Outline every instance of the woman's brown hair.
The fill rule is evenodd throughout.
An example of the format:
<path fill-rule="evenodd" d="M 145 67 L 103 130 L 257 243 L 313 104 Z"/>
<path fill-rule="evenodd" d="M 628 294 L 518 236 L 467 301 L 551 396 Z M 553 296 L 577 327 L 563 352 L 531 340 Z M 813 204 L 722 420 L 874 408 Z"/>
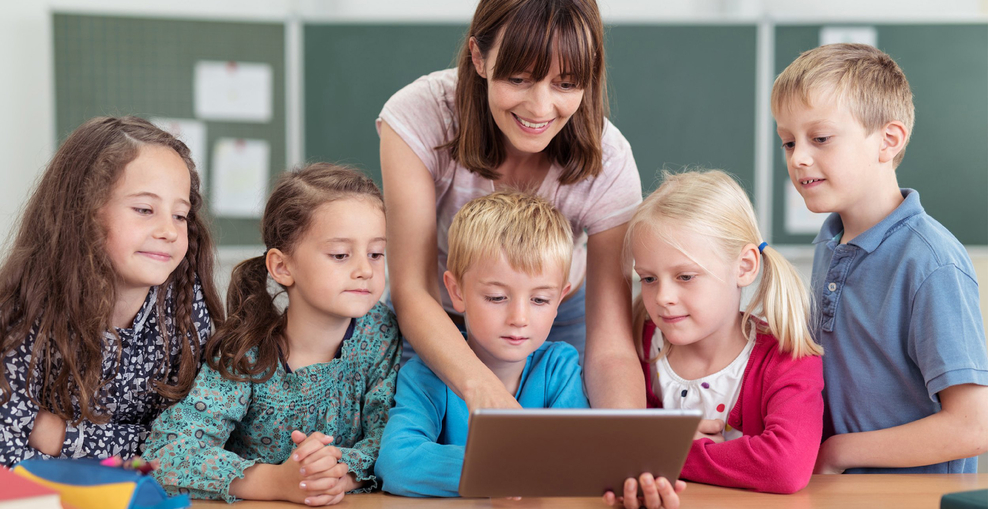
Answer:
<path fill-rule="evenodd" d="M 493 119 L 488 102 L 487 81 L 477 73 L 472 61 L 469 43 L 472 37 L 485 59 L 496 42 L 500 41 L 496 63 L 491 79 L 503 80 L 521 72 L 530 72 L 533 80 L 540 81 L 546 77 L 554 57 L 558 57 L 562 72 L 573 76 L 574 82 L 584 90 L 584 97 L 576 112 L 545 149 L 549 159 L 563 168 L 559 183 L 571 184 L 599 174 L 603 167 L 601 142 L 607 109 L 602 22 L 595 0 L 480 0 L 458 59 L 458 80 L 456 99 L 459 128 L 452 140 L 436 149 L 448 149 L 453 159 L 474 173 L 491 180 L 499 179 L 497 168 L 505 161 L 505 141 Z"/>
<path fill-rule="evenodd" d="M 206 362 L 228 379 L 240 381 L 267 381 L 275 372 L 275 367 L 287 358 L 290 346 L 284 340 L 285 315 L 279 311 L 268 288 L 266 253 L 241 262 L 234 268 L 227 294 L 228 319 L 206 346 Z M 277 249 L 290 255 L 310 227 L 314 212 L 320 205 L 347 197 L 364 197 L 372 200 L 384 209 L 382 194 L 373 180 L 358 171 L 326 163 L 315 163 L 287 172 L 280 177 L 266 205 L 262 220 L 262 236 L 266 250 Z"/>
<path fill-rule="evenodd" d="M 110 322 L 115 300 L 114 271 L 105 249 L 106 231 L 98 216 L 126 165 L 137 158 L 142 146 L 157 145 L 171 148 L 182 158 L 189 170 L 191 208 L 187 217 L 188 248 L 184 258 L 164 283 L 174 297 L 174 332 L 180 339 L 181 351 L 177 372 L 170 367 L 170 340 L 166 326 L 162 326 L 164 356 L 153 383 L 155 391 L 169 400 L 179 400 L 189 391 L 201 364 L 202 349 L 192 315 L 197 273 L 207 308 L 214 325 L 222 323 L 223 313 L 213 280 L 214 248 L 205 218 L 198 174 L 185 144 L 142 118 L 132 117 L 96 117 L 84 123 L 69 136 L 54 155 L 26 207 L 12 247 L 0 270 L 0 360 L 14 352 L 33 331 L 36 335 L 27 376 L 28 386 L 37 371 L 39 393 L 29 395 L 36 404 L 68 421 L 106 422 L 109 417 L 97 393 L 115 375 L 103 373 L 105 332 L 110 331 L 118 342 L 116 365 L 120 366 L 120 340 Z M 4 363 L 0 362 L 0 404 L 9 400 L 11 392 Z M 163 312 L 166 293 L 161 291 L 156 302 L 160 317 Z M 80 415 L 74 415 L 73 400 L 78 404 Z"/>

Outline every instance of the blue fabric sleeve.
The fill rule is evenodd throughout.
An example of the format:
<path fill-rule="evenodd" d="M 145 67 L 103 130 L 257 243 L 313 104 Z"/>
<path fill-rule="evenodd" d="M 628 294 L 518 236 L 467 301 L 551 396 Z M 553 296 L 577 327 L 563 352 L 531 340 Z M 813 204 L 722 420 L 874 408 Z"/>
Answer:
<path fill-rule="evenodd" d="M 988 386 L 988 361 L 983 322 L 979 306 L 978 286 L 976 280 L 954 265 L 946 265 L 939 268 L 927 277 L 915 294 L 912 306 L 908 342 L 908 352 L 922 373 L 929 396 L 934 402 L 939 403 L 937 393 L 950 386 L 970 383 Z"/>
<path fill-rule="evenodd" d="M 375 472 L 382 484 L 383 490 L 397 495 L 423 497 L 458 497 L 458 485 L 464 457 L 464 446 L 437 444 L 441 433 L 446 410 L 447 388 L 437 376 L 416 356 L 399 370 L 397 388 L 395 399 L 396 405 L 391 411 L 384 433 Z"/>
<path fill-rule="evenodd" d="M 579 356 L 577 351 L 573 346 L 566 343 L 553 343 L 548 353 L 549 357 L 547 361 L 547 398 L 548 408 L 589 408 L 589 403 L 584 388 L 581 368 L 578 361 Z"/>

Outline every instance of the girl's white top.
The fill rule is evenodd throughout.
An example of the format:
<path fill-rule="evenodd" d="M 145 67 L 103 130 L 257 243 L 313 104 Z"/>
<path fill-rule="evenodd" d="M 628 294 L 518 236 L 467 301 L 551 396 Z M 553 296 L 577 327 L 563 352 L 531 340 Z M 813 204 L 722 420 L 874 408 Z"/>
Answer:
<path fill-rule="evenodd" d="M 725 422 L 724 439 L 729 440 L 742 436 L 741 431 L 734 429 L 727 424 L 729 414 L 738 400 L 745 370 L 755 342 L 755 324 L 751 323 L 748 341 L 739 355 L 725 368 L 717 372 L 701 378 L 692 380 L 682 378 L 671 368 L 667 355 L 653 362 L 655 368 L 652 372 L 652 387 L 656 388 L 664 409 L 698 409 L 702 411 L 704 419 L 720 419 Z M 656 326 L 647 358 L 654 358 L 665 347 L 661 331 Z"/>

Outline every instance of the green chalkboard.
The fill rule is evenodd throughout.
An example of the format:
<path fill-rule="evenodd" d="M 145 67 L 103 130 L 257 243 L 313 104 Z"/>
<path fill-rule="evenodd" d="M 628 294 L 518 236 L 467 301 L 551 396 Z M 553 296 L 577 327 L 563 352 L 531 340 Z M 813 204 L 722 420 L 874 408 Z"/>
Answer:
<path fill-rule="evenodd" d="M 611 119 L 631 143 L 646 192 L 656 187 L 658 171 L 698 165 L 729 170 L 739 175 L 749 191 L 753 190 L 755 71 L 755 26 L 623 26 L 607 27 L 606 43 Z M 445 25 L 348 25 L 306 24 L 304 29 L 305 109 L 305 154 L 307 159 L 348 163 L 360 167 L 379 180 L 379 142 L 373 123 L 385 102 L 395 92 L 423 74 L 453 66 L 467 26 Z"/>
<path fill-rule="evenodd" d="M 427 25 L 305 24 L 304 31 L 305 156 L 307 160 L 340 163 L 357 167 L 369 174 L 380 184 L 379 138 L 375 128 L 375 121 L 386 101 L 396 92 L 419 77 L 434 71 L 455 66 L 455 60 L 467 27 L 463 25 Z"/>
<path fill-rule="evenodd" d="M 906 74 L 914 95 L 916 123 L 903 161 L 896 171 L 900 186 L 919 190 L 925 210 L 946 227 L 965 245 L 988 245 L 988 24 L 949 25 L 877 25 L 877 46 L 894 58 Z M 777 74 L 802 52 L 819 45 L 820 26 L 777 26 L 775 70 Z M 783 152 L 776 148 L 773 165 L 773 193 L 774 197 L 773 236 L 776 243 L 807 244 L 815 235 L 793 235 L 785 231 L 785 190 L 789 183 Z"/>
<path fill-rule="evenodd" d="M 85 120 L 98 115 L 137 115 L 143 117 L 194 118 L 193 76 L 195 63 L 200 60 L 238 61 L 270 64 L 273 71 L 273 108 L 271 120 L 266 123 L 206 122 L 207 144 L 209 153 L 218 137 L 265 139 L 270 145 L 270 170 L 272 180 L 286 165 L 285 136 L 285 46 L 284 25 L 279 23 L 206 22 L 202 21 L 113 17 L 55 13 L 53 18 L 56 112 L 56 128 L 59 142 Z M 217 243 L 223 245 L 260 245 L 259 220 L 217 217 L 212 220 Z M 211 154 L 199 155 L 206 163 L 207 170 L 211 165 Z M 207 203 L 210 185 L 208 169 L 205 184 Z"/>
<path fill-rule="evenodd" d="M 757 28 L 753 25 L 686 26 L 682 25 L 619 25 L 607 27 L 606 50 L 611 119 L 631 144 L 642 179 L 643 190 L 648 193 L 660 184 L 658 177 L 662 169 L 676 171 L 686 167 L 720 168 L 737 175 L 752 198 L 754 190 L 756 47 Z"/>

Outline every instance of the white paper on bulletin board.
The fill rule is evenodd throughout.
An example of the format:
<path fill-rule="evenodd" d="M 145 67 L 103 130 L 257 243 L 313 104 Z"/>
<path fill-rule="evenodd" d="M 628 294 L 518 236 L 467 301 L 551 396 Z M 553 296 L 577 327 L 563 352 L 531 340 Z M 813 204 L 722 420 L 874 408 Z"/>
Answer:
<path fill-rule="evenodd" d="M 266 123 L 272 119 L 272 96 L 273 74 L 271 65 L 260 63 L 213 61 L 200 61 L 195 64 L 194 77 L 194 107 L 196 117 L 204 120 L 254 122 Z"/>
<path fill-rule="evenodd" d="M 787 178 L 785 185 L 785 228 L 787 233 L 792 234 L 817 234 L 825 221 L 829 214 L 825 213 L 815 213 L 806 208 L 805 201 Z"/>
<path fill-rule="evenodd" d="M 221 138 L 214 144 L 212 164 L 211 207 L 214 215 L 224 217 L 257 218 L 261 217 L 263 202 L 267 193 L 270 148 L 268 142 L 264 140 Z"/>
<path fill-rule="evenodd" d="M 201 182 L 201 188 L 204 188 L 206 171 L 205 163 L 206 149 L 206 127 L 203 122 L 191 119 L 185 119 L 158 117 L 153 117 L 149 119 L 153 124 L 171 134 L 184 143 L 189 149 L 193 160 L 199 173 Z"/>
<path fill-rule="evenodd" d="M 842 26 L 826 26 L 820 29 L 820 45 L 843 43 L 856 43 L 865 44 L 877 47 L 877 31 L 875 27 L 871 26 L 854 26 L 850 27 Z"/>

